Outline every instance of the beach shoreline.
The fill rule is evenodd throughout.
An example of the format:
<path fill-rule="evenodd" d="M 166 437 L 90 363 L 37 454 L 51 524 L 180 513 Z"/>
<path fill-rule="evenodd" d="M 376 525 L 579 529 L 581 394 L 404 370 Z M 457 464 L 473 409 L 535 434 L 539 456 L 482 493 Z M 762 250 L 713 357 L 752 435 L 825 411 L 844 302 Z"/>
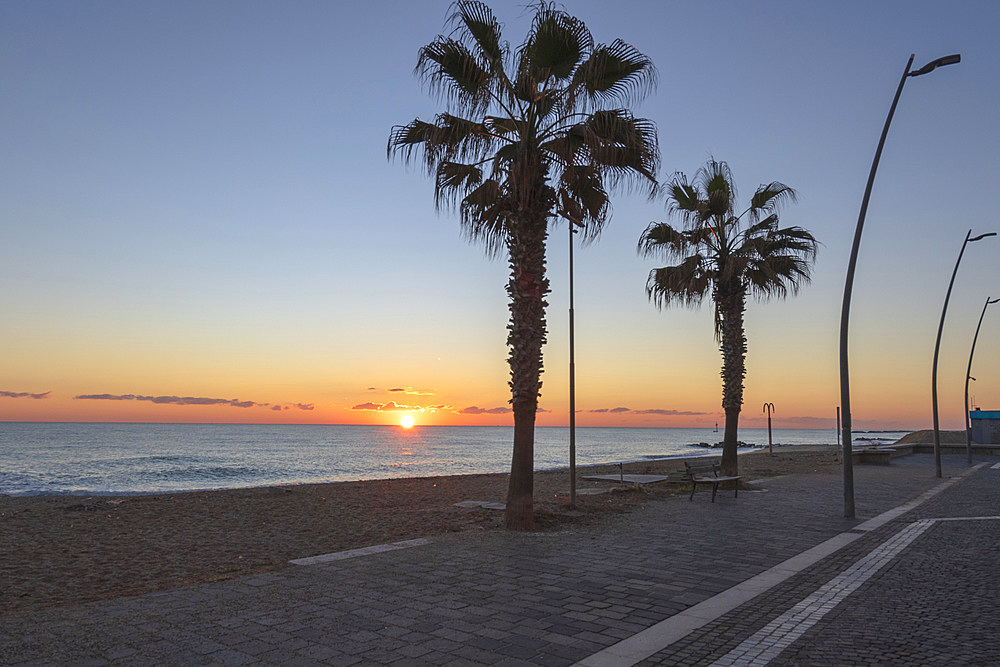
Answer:
<path fill-rule="evenodd" d="M 42 608 L 143 593 L 283 568 L 292 559 L 453 532 L 500 529 L 501 511 L 458 507 L 454 503 L 470 500 L 504 502 L 508 474 L 495 473 L 306 484 L 153 494 L 106 496 L 0 496 L 0 535 L 4 548 L 0 561 L 0 614 L 15 614 Z M 587 474 L 666 474 L 684 469 L 681 457 L 578 468 L 577 490 L 602 489 L 610 491 L 596 495 L 578 494 L 575 511 L 568 511 L 568 470 L 538 470 L 535 474 L 535 500 L 540 530 L 552 530 L 579 522 L 614 520 L 614 513 L 627 511 L 631 506 L 677 492 L 676 485 L 655 484 L 639 491 L 628 485 L 578 479 Z M 741 472 L 750 480 L 797 472 L 832 474 L 840 470 L 835 446 L 783 445 L 770 456 L 765 448 L 740 455 Z"/>

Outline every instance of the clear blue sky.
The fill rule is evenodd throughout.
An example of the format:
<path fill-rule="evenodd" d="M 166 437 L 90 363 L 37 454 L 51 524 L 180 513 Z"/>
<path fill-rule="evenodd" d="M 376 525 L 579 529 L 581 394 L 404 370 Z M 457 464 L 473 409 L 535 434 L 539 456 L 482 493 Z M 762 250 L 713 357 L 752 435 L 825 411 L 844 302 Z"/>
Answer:
<path fill-rule="evenodd" d="M 315 407 L 281 414 L 288 420 L 378 420 L 351 407 L 399 400 L 389 388 L 410 388 L 423 404 L 448 406 L 449 423 L 462 423 L 457 409 L 506 405 L 506 266 L 461 240 L 455 214 L 434 211 L 431 180 L 419 170 L 385 159 L 390 127 L 443 109 L 412 74 L 418 48 L 443 30 L 449 2 L 57 2 L 8 0 L 0 5 L 0 349 L 0 392 L 52 393 L 45 399 L 0 397 L 0 419 L 264 419 L 263 413 L 223 407 L 151 412 L 107 413 L 104 405 L 72 398 L 84 394 L 198 396 Z M 860 427 L 930 425 L 930 361 L 945 289 L 966 231 L 1000 231 L 993 195 L 1000 167 L 1000 39 L 1000 5 L 994 2 L 579 2 L 564 3 L 602 42 L 622 37 L 650 56 L 659 70 L 659 86 L 636 111 L 658 123 L 664 177 L 697 169 L 710 156 L 729 162 L 745 196 L 760 183 L 779 179 L 799 191 L 799 203 L 784 210 L 784 221 L 809 228 L 822 243 L 813 284 L 785 303 L 750 304 L 747 321 L 750 353 L 744 424 L 772 400 L 787 425 L 829 425 L 839 398 L 837 343 L 840 301 L 850 243 L 875 145 L 907 56 L 916 53 L 915 66 L 959 51 L 962 63 L 907 82 L 882 161 L 862 246 L 851 328 L 854 417 Z M 585 410 L 620 407 L 706 413 L 684 421 L 623 416 L 621 425 L 711 425 L 720 409 L 719 364 L 709 309 L 656 311 L 647 301 L 643 283 L 653 263 L 635 255 L 636 238 L 649 221 L 666 219 L 662 202 L 620 192 L 603 239 L 577 254 L 578 407 Z M 962 384 L 973 330 L 986 295 L 1000 296 L 1000 240 L 970 245 L 952 297 L 941 360 L 942 417 L 946 426 L 961 425 Z M 542 401 L 546 423 L 565 423 L 566 229 L 559 227 L 550 243 L 550 332 Z M 973 393 L 984 409 L 1000 407 L 1000 312 L 987 313 L 978 346 Z M 493 2 L 511 44 L 520 43 L 530 18 L 522 3 Z"/>

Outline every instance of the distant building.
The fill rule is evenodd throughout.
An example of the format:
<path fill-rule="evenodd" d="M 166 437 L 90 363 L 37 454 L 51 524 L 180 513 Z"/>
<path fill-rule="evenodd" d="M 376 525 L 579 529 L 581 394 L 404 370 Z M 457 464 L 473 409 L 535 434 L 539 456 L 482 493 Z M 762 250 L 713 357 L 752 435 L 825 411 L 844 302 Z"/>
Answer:
<path fill-rule="evenodd" d="M 978 409 L 970 411 L 971 425 L 971 438 L 973 442 L 980 444 L 1000 444 L 1000 410 L 986 411 Z"/>

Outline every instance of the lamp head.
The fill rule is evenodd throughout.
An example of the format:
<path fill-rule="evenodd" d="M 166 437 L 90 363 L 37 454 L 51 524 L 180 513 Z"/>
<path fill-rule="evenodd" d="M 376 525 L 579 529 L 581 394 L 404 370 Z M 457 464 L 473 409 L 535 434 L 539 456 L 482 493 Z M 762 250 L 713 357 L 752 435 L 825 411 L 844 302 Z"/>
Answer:
<path fill-rule="evenodd" d="M 908 76 L 918 76 L 929 73 L 938 67 L 948 65 L 960 63 L 961 59 L 960 54 L 952 54 L 935 60 L 925 65 L 921 68 L 915 71 L 910 72 Z"/>
<path fill-rule="evenodd" d="M 995 232 L 985 233 L 968 239 L 969 242 L 977 241 L 987 237 L 995 236 L 998 234 Z"/>
<path fill-rule="evenodd" d="M 988 297 L 987 301 L 987 305 L 996 304 L 994 303 L 1000 302 L 1000 298 L 990 300 Z"/>

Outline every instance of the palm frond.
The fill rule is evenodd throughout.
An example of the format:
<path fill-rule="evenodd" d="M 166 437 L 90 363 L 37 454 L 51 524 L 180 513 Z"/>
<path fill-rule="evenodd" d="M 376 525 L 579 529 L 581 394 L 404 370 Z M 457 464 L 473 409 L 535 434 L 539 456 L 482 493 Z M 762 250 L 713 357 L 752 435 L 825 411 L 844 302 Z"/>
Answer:
<path fill-rule="evenodd" d="M 759 186 L 752 197 L 749 211 L 754 221 L 759 220 L 761 215 L 774 213 L 785 201 L 795 202 L 797 198 L 796 192 L 790 187 L 779 182 L 775 181 L 769 184 Z"/>
<path fill-rule="evenodd" d="M 809 263 L 801 257 L 790 255 L 773 255 L 764 260 L 758 260 L 749 264 L 744 274 L 744 280 L 751 295 L 762 300 L 774 297 L 779 298 L 785 298 L 789 293 L 794 294 L 805 284 L 811 280 Z"/>
<path fill-rule="evenodd" d="M 517 157 L 520 149 L 517 143 L 509 143 L 496 150 L 491 159 L 493 166 L 492 173 L 497 176 L 509 173 L 509 166 Z"/>
<path fill-rule="evenodd" d="M 736 188 L 728 163 L 717 161 L 711 157 L 706 165 L 700 168 L 696 174 L 695 181 L 700 187 L 703 197 L 706 201 L 707 214 L 719 217 L 729 215 L 734 211 L 737 194 Z"/>
<path fill-rule="evenodd" d="M 607 219 L 610 209 L 609 196 L 604 186 L 601 172 L 592 165 L 569 166 L 563 170 L 559 184 L 560 201 L 563 209 L 558 212 L 571 223 L 582 228 L 582 241 L 591 242 L 599 235 Z"/>
<path fill-rule="evenodd" d="M 707 270 L 705 258 L 698 254 L 694 254 L 687 257 L 677 265 L 657 268 L 650 271 L 647 281 L 646 290 L 648 296 L 658 308 L 664 308 L 674 303 L 690 307 L 697 307 L 711 290 L 712 282 L 711 271 Z"/>
<path fill-rule="evenodd" d="M 777 214 L 772 214 L 747 228 L 743 232 L 743 236 L 747 239 L 771 233 L 775 231 L 778 220 Z"/>
<path fill-rule="evenodd" d="M 667 210 L 669 214 L 678 216 L 686 223 L 692 226 L 702 226 L 706 219 L 706 211 L 707 207 L 698 189 L 695 185 L 688 182 L 685 174 L 678 172 L 673 175 L 670 182 L 661 187 L 665 194 L 667 201 Z"/>
<path fill-rule="evenodd" d="M 532 82 L 541 83 L 552 77 L 559 79 L 568 79 L 582 58 L 593 49 L 593 37 L 584 22 L 563 11 L 556 9 L 554 4 L 540 3 L 536 12 L 531 30 L 519 51 L 520 69 Z"/>
<path fill-rule="evenodd" d="M 435 124 L 416 119 L 405 125 L 392 126 L 387 146 L 387 157 L 391 158 L 394 155 L 400 155 L 406 163 L 412 159 L 414 151 L 423 149 L 426 141 L 436 130 Z"/>
<path fill-rule="evenodd" d="M 594 112 L 584 124 L 584 131 L 579 135 L 592 161 L 606 168 L 616 181 L 642 175 L 651 188 L 655 186 L 655 174 L 659 166 L 659 151 L 655 125 L 650 120 L 634 118 L 627 110 L 617 109 Z"/>
<path fill-rule="evenodd" d="M 781 241 L 783 249 L 787 252 L 792 252 L 800 254 L 809 259 L 815 258 L 818 250 L 819 243 L 809 231 L 803 228 L 795 226 L 779 229 L 774 232 L 774 236 Z"/>
<path fill-rule="evenodd" d="M 444 203 L 450 203 L 456 200 L 459 193 L 463 193 L 474 189 L 482 180 L 482 169 L 477 165 L 445 161 L 438 163 L 435 186 L 435 204 L 439 207 Z"/>
<path fill-rule="evenodd" d="M 506 190 L 497 179 L 487 179 L 466 194 L 460 205 L 463 235 L 471 242 L 481 243 L 490 257 L 500 257 L 506 248 L 507 234 L 505 223 L 513 211 Z"/>
<path fill-rule="evenodd" d="M 442 160 L 461 160 L 482 155 L 498 142 L 498 138 L 490 132 L 480 123 L 446 113 L 437 115 L 433 124 L 417 119 L 404 126 L 394 126 L 391 132 L 387 148 L 389 155 L 400 154 L 406 162 L 411 160 L 415 151 L 422 151 L 426 169 L 433 174 L 437 164 Z"/>
<path fill-rule="evenodd" d="M 463 35 L 467 35 L 476 46 L 484 59 L 494 70 L 501 69 L 509 46 L 501 39 L 501 26 L 488 6 L 480 2 L 468 0 L 460 0 L 454 4 L 456 10 L 450 20 Z"/>
<path fill-rule="evenodd" d="M 466 45 L 461 42 L 451 38 L 439 36 L 436 40 L 420 49 L 415 71 L 429 89 L 440 94 L 450 101 L 457 102 L 462 108 L 472 113 L 484 112 L 488 107 L 492 98 L 490 87 L 492 75 Z"/>
<path fill-rule="evenodd" d="M 677 230 L 667 223 L 651 222 L 640 236 L 637 250 L 641 256 L 648 256 L 683 257 L 691 243 L 689 233 Z"/>
<path fill-rule="evenodd" d="M 567 131 L 552 139 L 540 144 L 539 148 L 544 152 L 553 158 L 559 163 L 565 165 L 573 165 L 578 159 L 583 142 L 582 138 Z"/>
<path fill-rule="evenodd" d="M 574 73 L 570 89 L 572 95 L 582 90 L 591 104 L 619 103 L 626 105 L 638 102 L 654 89 L 656 82 L 656 72 L 651 60 L 632 46 L 621 40 L 617 39 L 609 45 L 597 45 L 587 59 L 581 63 Z"/>
<path fill-rule="evenodd" d="M 486 116 L 484 123 L 489 131 L 503 136 L 509 138 L 517 135 L 520 130 L 518 122 L 513 118 L 493 116 Z"/>

